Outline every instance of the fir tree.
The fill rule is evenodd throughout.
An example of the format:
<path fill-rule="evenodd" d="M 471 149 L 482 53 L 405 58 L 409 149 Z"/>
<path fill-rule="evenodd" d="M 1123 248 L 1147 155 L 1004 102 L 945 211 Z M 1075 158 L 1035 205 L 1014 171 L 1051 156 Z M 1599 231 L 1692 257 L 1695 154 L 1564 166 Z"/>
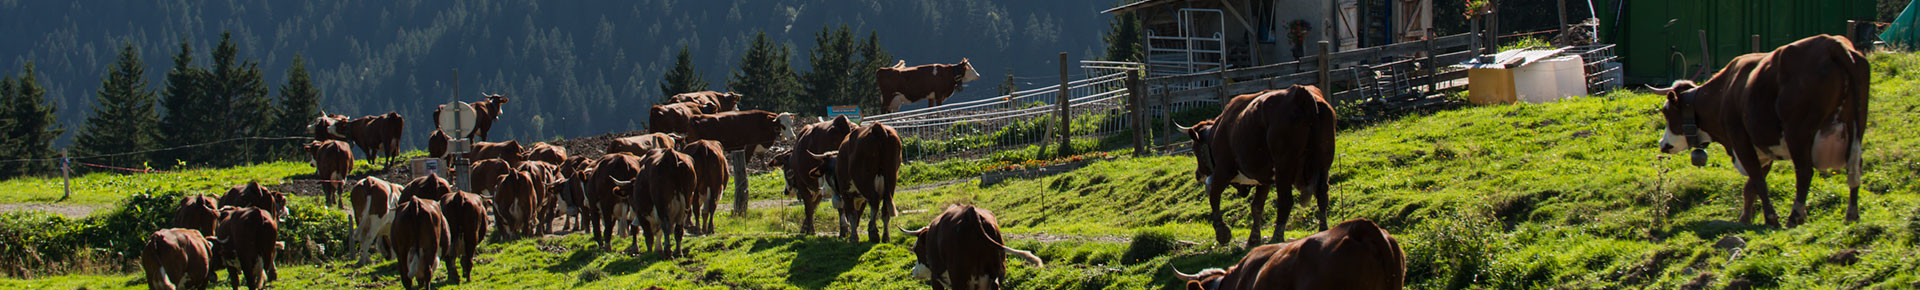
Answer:
<path fill-rule="evenodd" d="M 97 91 L 92 113 L 86 120 L 83 131 L 76 137 L 74 155 L 90 156 L 154 149 L 159 141 L 159 116 L 156 110 L 158 100 L 154 92 L 148 89 L 148 82 L 144 79 L 145 71 L 137 48 L 129 42 L 123 47 L 116 62 L 108 67 L 108 72 Z M 112 165 L 137 168 L 147 161 L 146 156 L 133 155 L 99 158 L 90 161 Z"/>
<path fill-rule="evenodd" d="M 272 136 L 308 136 L 305 127 L 312 119 L 320 114 L 318 107 L 320 102 L 321 94 L 311 81 L 304 57 L 300 54 L 296 54 L 291 66 L 288 70 L 286 83 L 279 87 L 279 108 Z M 282 156 L 301 156 L 300 144 L 296 142 L 284 142 L 279 150 Z"/>
<path fill-rule="evenodd" d="M 861 68 L 852 72 L 853 85 L 850 95 L 862 108 L 863 112 L 877 112 L 882 105 L 877 86 L 876 73 L 880 68 L 892 66 L 897 62 L 893 57 L 880 46 L 877 36 L 877 31 L 870 31 L 869 37 L 860 46 Z"/>
<path fill-rule="evenodd" d="M 217 113 L 207 101 L 203 80 L 208 72 L 203 68 L 193 66 L 192 48 L 189 42 L 183 39 L 180 44 L 180 48 L 173 58 L 174 66 L 166 75 L 166 83 L 162 95 L 162 107 L 166 110 L 161 122 L 160 131 L 163 136 L 161 144 L 170 147 L 210 142 L 215 140 L 217 131 L 202 127 L 213 123 Z M 151 158 L 156 167 L 171 168 L 177 163 L 197 163 L 204 162 L 205 150 L 170 150 L 153 153 Z"/>
<path fill-rule="evenodd" d="M 810 52 L 809 58 L 811 70 L 804 76 L 805 86 L 805 98 L 799 102 L 801 112 L 824 112 L 826 106 L 845 105 L 857 105 L 858 101 L 849 97 L 851 77 L 855 67 L 853 55 L 856 49 L 855 44 L 850 35 L 850 28 L 842 24 L 839 28 L 825 27 L 815 34 L 816 45 Z"/>
<path fill-rule="evenodd" d="M 9 78 L 0 86 L 5 95 L 4 116 L 9 122 L 2 138 L 10 140 L 5 159 L 44 159 L 58 157 L 52 149 L 52 142 L 64 132 L 64 128 L 57 123 L 54 106 L 47 101 L 45 88 L 38 82 L 33 62 L 27 62 L 22 73 L 18 78 Z M 0 178 L 14 177 L 29 174 L 44 173 L 56 169 L 57 162 L 0 162 Z"/>
<path fill-rule="evenodd" d="M 762 30 L 757 33 L 750 45 L 749 49 L 742 58 L 738 69 L 734 71 L 728 81 L 727 87 L 731 90 L 747 96 L 742 100 L 741 109 L 755 109 L 782 112 L 793 112 L 797 105 L 793 96 L 799 86 L 794 72 L 789 64 L 790 48 L 785 45 L 773 43 Z"/>
<path fill-rule="evenodd" d="M 688 45 L 681 48 L 671 70 L 664 75 L 660 87 L 663 101 L 670 96 L 683 93 L 703 91 L 708 90 L 709 84 L 696 69 Z"/>
<path fill-rule="evenodd" d="M 212 52 L 213 66 L 207 77 L 210 101 L 215 110 L 221 111 L 214 119 L 215 123 L 203 128 L 217 128 L 218 135 L 215 141 L 247 137 L 263 137 L 272 133 L 273 122 L 274 110 L 268 97 L 268 89 L 263 80 L 263 75 L 256 62 L 239 58 L 238 49 L 229 32 L 223 32 L 219 43 Z M 268 143 L 252 140 L 239 140 L 214 145 L 212 152 L 222 152 L 210 160 L 222 165 L 230 165 L 265 160 Z"/>
<path fill-rule="evenodd" d="M 1140 36 L 1141 23 L 1137 15 L 1131 12 L 1116 14 L 1110 22 L 1109 31 L 1103 36 L 1106 46 L 1104 59 L 1111 61 L 1139 61 L 1143 60 Z"/>

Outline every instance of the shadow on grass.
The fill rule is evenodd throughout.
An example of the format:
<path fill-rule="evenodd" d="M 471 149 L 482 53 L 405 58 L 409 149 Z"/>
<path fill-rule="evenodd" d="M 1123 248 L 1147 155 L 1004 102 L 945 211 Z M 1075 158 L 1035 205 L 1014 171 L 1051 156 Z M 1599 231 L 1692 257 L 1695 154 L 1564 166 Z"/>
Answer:
<path fill-rule="evenodd" d="M 857 264 L 858 259 L 873 247 L 873 243 L 849 243 L 838 241 L 832 238 L 812 237 L 788 237 L 757 241 L 752 248 L 755 252 L 785 247 L 784 251 L 796 252 L 796 257 L 789 266 L 787 281 L 800 288 L 815 289 L 825 288 L 831 284 L 834 279 L 844 273 L 852 270 Z"/>
<path fill-rule="evenodd" d="M 587 266 L 605 253 L 597 248 L 591 247 L 584 247 L 573 249 L 568 257 L 558 263 L 545 268 L 546 271 L 554 273 L 569 273 Z"/>
<path fill-rule="evenodd" d="M 1774 230 L 1764 225 L 1753 225 L 1727 220 L 1697 220 L 1679 224 L 1669 228 L 1664 234 L 1660 236 L 1662 239 L 1683 233 L 1690 233 L 1703 240 L 1711 241 L 1726 234 L 1747 231 L 1767 231 Z"/>

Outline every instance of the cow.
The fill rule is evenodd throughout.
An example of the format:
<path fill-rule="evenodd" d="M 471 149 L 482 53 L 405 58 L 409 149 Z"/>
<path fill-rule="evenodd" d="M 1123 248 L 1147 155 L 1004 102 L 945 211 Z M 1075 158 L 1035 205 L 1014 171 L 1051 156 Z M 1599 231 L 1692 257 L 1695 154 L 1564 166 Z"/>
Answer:
<path fill-rule="evenodd" d="M 514 239 L 520 236 L 536 234 L 537 217 L 543 214 L 541 195 L 544 191 L 545 183 L 536 182 L 530 172 L 518 170 L 512 170 L 505 174 L 495 188 L 493 197 L 495 207 L 494 212 L 498 220 L 497 226 L 501 228 L 500 233 L 510 239 Z"/>
<path fill-rule="evenodd" d="M 691 119 L 687 131 L 686 140 L 712 140 L 720 142 L 726 151 L 747 150 L 749 155 L 764 151 L 777 141 L 791 139 L 794 133 L 790 129 L 794 122 L 794 117 L 787 113 L 775 113 L 757 110 L 737 111 L 695 116 Z"/>
<path fill-rule="evenodd" d="M 413 178 L 404 185 L 400 200 L 404 201 L 414 197 L 433 200 L 437 201 L 440 197 L 454 192 L 456 190 L 446 180 L 436 175 L 425 175 L 419 177 Z"/>
<path fill-rule="evenodd" d="M 1295 85 L 1285 89 L 1270 90 L 1233 97 L 1219 116 L 1191 127 L 1180 127 L 1194 142 L 1197 178 L 1204 184 L 1213 210 L 1211 215 L 1218 244 L 1226 245 L 1232 237 L 1220 210 L 1220 195 L 1230 185 L 1243 194 L 1249 193 L 1248 187 L 1255 187 L 1249 202 L 1252 222 L 1247 245 L 1264 244 L 1260 234 L 1268 190 L 1273 187 L 1290 185 L 1302 195 L 1311 195 L 1318 201 L 1320 230 L 1327 228 L 1329 171 L 1335 152 L 1336 113 L 1317 87 Z M 1277 240 L 1283 240 L 1286 223 L 1294 205 L 1293 195 L 1283 188 L 1274 205 L 1277 211 L 1273 236 Z"/>
<path fill-rule="evenodd" d="M 654 150 L 640 161 L 641 170 L 634 179 L 613 180 L 614 185 L 628 190 L 627 205 L 633 212 L 633 218 L 645 232 L 648 248 L 657 252 L 664 251 L 666 256 L 672 257 L 684 254 L 683 239 L 687 219 L 692 211 L 695 191 L 699 181 L 698 169 L 692 157 L 682 153 L 669 150 Z M 658 243 L 655 239 L 656 235 L 660 238 Z M 666 240 L 671 235 L 672 241 Z"/>
<path fill-rule="evenodd" d="M 573 216 L 573 222 L 565 225 L 562 230 L 575 231 L 579 230 L 582 222 L 594 218 L 594 204 L 588 200 L 588 181 L 595 167 L 595 159 L 584 156 L 572 156 L 565 162 L 558 166 L 559 178 L 549 182 L 549 186 L 555 188 L 556 211 L 564 222 L 566 216 Z"/>
<path fill-rule="evenodd" d="M 244 208 L 224 207 L 216 232 L 221 233 L 212 243 L 213 261 L 219 267 L 227 270 L 230 283 L 237 289 L 241 284 L 241 277 L 244 271 L 245 285 L 252 289 L 261 289 L 266 283 L 278 280 L 275 259 L 278 251 L 284 247 L 284 243 L 278 241 L 279 223 L 269 211 L 257 207 L 249 206 Z"/>
<path fill-rule="evenodd" d="M 407 198 L 394 209 L 394 221 L 391 227 L 394 234 L 390 242 L 396 253 L 397 262 L 394 267 L 400 272 L 400 279 L 406 289 L 414 289 L 414 283 L 419 284 L 423 288 L 430 288 L 434 270 L 440 263 L 439 253 L 450 247 L 451 236 L 448 230 L 449 226 L 438 203 L 429 199 Z"/>
<path fill-rule="evenodd" d="M 350 119 L 347 116 L 335 114 L 329 114 L 323 111 L 320 116 L 316 117 L 306 128 L 309 133 L 313 135 L 314 140 L 332 140 L 349 141 L 348 136 L 340 132 L 340 131 Z"/>
<path fill-rule="evenodd" d="M 385 114 L 360 117 L 348 121 L 343 133 L 356 145 L 360 148 L 369 161 L 374 161 L 384 156 L 389 158 L 398 157 L 400 143 L 404 128 L 404 117 L 394 112 L 390 112 Z"/>
<path fill-rule="evenodd" d="M 685 133 L 688 127 L 690 119 L 696 116 L 702 115 L 699 103 L 684 102 L 650 106 L 648 118 L 648 128 L 650 132 L 663 133 Z"/>
<path fill-rule="evenodd" d="M 1406 258 L 1397 240 L 1369 219 L 1354 219 L 1343 222 L 1331 229 L 1289 242 L 1263 245 L 1254 248 L 1236 264 L 1226 269 L 1210 268 L 1191 275 L 1174 270 L 1176 277 L 1184 281 L 1188 290 L 1277 289 L 1403 289 L 1406 276 Z"/>
<path fill-rule="evenodd" d="M 220 204 L 213 196 L 199 194 L 184 197 L 178 203 L 172 223 L 174 227 L 192 229 L 208 236 L 217 236 L 215 229 L 219 222 Z"/>
<path fill-rule="evenodd" d="M 477 247 L 485 236 L 487 231 L 490 205 L 479 196 L 471 193 L 456 191 L 443 194 L 437 199 L 449 234 L 448 247 L 442 249 L 441 256 L 448 269 L 448 280 L 453 283 L 459 283 L 464 279 L 470 281 L 473 262 Z M 455 262 L 461 263 L 460 267 L 456 267 Z"/>
<path fill-rule="evenodd" d="M 902 142 L 900 136 L 890 127 L 877 123 L 856 128 L 835 152 L 814 155 L 815 159 L 823 160 L 832 169 L 824 171 L 822 176 L 825 192 L 836 197 L 832 202 L 840 214 L 841 235 L 852 241 L 858 241 L 857 229 L 861 218 L 869 208 L 873 215 L 867 216 L 869 240 L 877 243 L 890 238 L 890 232 L 881 230 L 891 226 L 891 218 L 896 214 L 893 198 L 902 160 Z"/>
<path fill-rule="evenodd" d="M 718 200 L 725 188 L 729 177 L 731 166 L 718 142 L 710 140 L 700 140 L 686 145 L 680 148 L 679 152 L 684 153 L 692 158 L 694 167 L 699 169 L 693 202 L 694 206 L 692 220 L 696 222 L 698 228 L 707 233 L 714 233 L 714 216 L 718 206 Z"/>
<path fill-rule="evenodd" d="M 712 114 L 735 110 L 743 95 L 731 92 L 702 91 L 700 92 L 682 93 L 669 97 L 667 103 L 687 103 L 689 102 L 697 104 L 702 114 Z"/>
<path fill-rule="evenodd" d="M 283 218 L 288 215 L 286 194 L 269 190 L 263 187 L 256 181 L 251 181 L 247 184 L 233 186 L 218 199 L 218 205 L 236 207 L 259 207 L 268 211 L 278 218 Z"/>
<path fill-rule="evenodd" d="M 492 197 L 496 195 L 495 188 L 500 184 L 507 174 L 514 170 L 514 166 L 500 159 L 485 159 L 475 162 L 469 166 L 468 176 L 470 189 L 485 197 Z"/>
<path fill-rule="evenodd" d="M 559 164 L 564 163 L 568 156 L 566 149 L 563 147 L 557 146 L 544 142 L 539 142 L 534 144 L 524 151 L 523 155 L 520 159 L 523 161 L 541 161 L 550 164 Z"/>
<path fill-rule="evenodd" d="M 471 146 L 467 156 L 468 160 L 474 160 L 499 159 L 503 160 L 510 164 L 517 164 L 521 162 L 525 152 L 525 148 L 518 143 L 516 139 L 504 142 L 474 142 Z"/>
<path fill-rule="evenodd" d="M 614 181 L 625 180 L 632 180 L 639 176 L 641 157 L 625 153 L 613 153 L 605 155 L 593 162 L 594 166 L 589 177 L 584 181 L 588 182 L 586 199 L 593 211 L 593 217 L 589 219 L 587 227 L 603 250 L 610 250 L 615 229 L 628 230 L 633 211 L 627 201 L 630 190 L 623 190 Z M 637 252 L 637 245 L 634 245 L 628 252 Z"/>
<path fill-rule="evenodd" d="M 1779 226 L 1765 177 L 1775 160 L 1792 160 L 1795 168 L 1796 188 L 1787 227 L 1803 224 L 1807 215 L 1805 201 L 1814 174 L 1818 171 L 1847 170 L 1850 192 L 1845 219 L 1849 222 L 1858 221 L 1858 202 L 1862 171 L 1862 143 L 1869 113 L 1870 62 L 1844 36 L 1819 35 L 1802 39 L 1767 52 L 1739 56 L 1703 84 L 1682 80 L 1667 88 L 1654 90 L 1668 98 L 1660 112 L 1668 125 L 1660 142 L 1660 151 L 1674 155 L 1693 149 L 1693 164 L 1703 166 L 1708 157 L 1704 150 L 1711 143 L 1721 143 L 1738 171 L 1747 177 L 1739 222 L 1751 223 L 1755 200 L 1759 201 L 1768 226 Z"/>
<path fill-rule="evenodd" d="M 346 177 L 353 169 L 355 160 L 347 143 L 340 141 L 329 140 L 311 142 L 302 147 L 311 155 L 310 165 L 314 166 L 316 170 L 314 177 L 325 179 L 321 182 L 322 190 L 325 194 L 328 206 L 339 206 L 338 195 L 343 188 Z"/>
<path fill-rule="evenodd" d="M 508 102 L 508 98 L 499 94 L 487 94 L 483 93 L 484 99 L 468 104 L 474 110 L 476 116 L 474 130 L 466 133 L 465 138 L 477 138 L 483 141 L 487 140 L 492 125 L 503 112 L 501 105 Z M 435 126 L 437 129 L 440 125 L 439 117 L 441 113 L 445 108 L 444 104 L 435 108 L 434 115 Z"/>
<path fill-rule="evenodd" d="M 664 133 L 652 133 L 642 135 L 618 138 L 611 141 L 607 153 L 626 153 L 638 155 L 646 154 L 650 151 L 656 149 L 664 149 L 671 150 L 680 146 L 676 145 L 682 142 L 680 137 L 675 135 Z"/>
<path fill-rule="evenodd" d="M 964 57 L 958 64 L 933 64 L 905 67 L 903 60 L 892 67 L 878 68 L 875 73 L 875 81 L 881 95 L 882 114 L 896 112 L 903 105 L 927 99 L 930 106 L 939 106 L 955 93 L 963 90 L 965 83 L 979 79 L 980 75 Z"/>
<path fill-rule="evenodd" d="M 428 157 L 444 160 L 450 158 L 449 153 L 451 139 L 448 135 L 441 131 L 436 129 L 431 132 L 428 141 Z"/>
<path fill-rule="evenodd" d="M 175 289 L 204 288 L 209 281 L 211 270 L 211 243 L 198 230 L 179 228 L 157 230 L 150 234 L 143 247 L 139 259 L 145 274 L 145 280 L 150 289 Z"/>
<path fill-rule="evenodd" d="M 366 253 L 376 244 L 375 240 L 390 241 L 391 225 L 395 218 L 393 211 L 396 207 L 404 188 L 400 185 L 372 176 L 368 176 L 355 183 L 350 190 L 349 199 L 353 211 L 350 216 L 355 227 L 349 236 L 357 245 L 354 254 L 362 265 L 368 261 Z M 389 251 L 388 257 L 393 257 Z"/>
<path fill-rule="evenodd" d="M 803 202 L 805 217 L 800 229 L 802 234 L 809 235 L 813 234 L 813 220 L 819 201 L 826 196 L 821 193 L 821 177 L 825 170 L 819 170 L 826 163 L 807 154 L 793 154 L 794 151 L 807 152 L 827 152 L 837 150 L 856 125 L 852 123 L 844 115 L 829 121 L 822 121 L 796 129 L 797 138 L 792 149 L 787 152 L 777 155 L 769 161 L 768 167 L 781 167 L 786 186 L 785 191 Z"/>
<path fill-rule="evenodd" d="M 532 220 L 530 226 L 534 228 L 534 233 L 544 234 L 552 232 L 552 222 L 559 214 L 558 210 L 561 205 L 559 196 L 562 190 L 564 175 L 560 168 L 555 164 L 542 161 L 527 161 L 514 168 L 514 171 L 526 174 L 531 184 L 531 195 L 534 199 Z M 496 208 L 496 213 L 505 212 Z"/>
<path fill-rule="evenodd" d="M 1006 246 L 997 220 L 991 211 L 968 205 L 951 205 L 924 227 L 911 231 L 901 230 L 906 234 L 916 238 L 911 250 L 917 260 L 910 273 L 914 278 L 924 280 L 935 289 L 1000 289 L 1002 280 L 1006 277 L 1006 260 L 1009 255 L 1019 258 L 1036 267 L 1044 267 L 1044 262 L 1032 253 Z"/>

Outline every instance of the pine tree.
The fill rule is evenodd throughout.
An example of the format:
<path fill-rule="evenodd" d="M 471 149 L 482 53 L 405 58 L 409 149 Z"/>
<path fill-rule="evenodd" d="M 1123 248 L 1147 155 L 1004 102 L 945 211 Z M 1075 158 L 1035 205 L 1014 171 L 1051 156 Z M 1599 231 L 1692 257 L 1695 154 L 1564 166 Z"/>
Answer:
<path fill-rule="evenodd" d="M 154 149 L 159 141 L 159 116 L 156 110 L 157 100 L 154 92 L 148 89 L 148 82 L 144 79 L 145 71 L 137 48 L 130 42 L 123 47 L 116 62 L 108 67 L 109 72 L 97 91 L 92 113 L 87 119 L 83 130 L 76 139 L 73 155 L 89 156 Z M 90 160 L 116 166 L 139 167 L 147 161 L 146 156 L 128 155 Z"/>
<path fill-rule="evenodd" d="M 861 67 L 852 72 L 853 85 L 849 95 L 861 105 L 863 112 L 877 112 L 882 105 L 876 79 L 876 70 L 894 65 L 897 61 L 880 46 L 877 36 L 877 31 L 870 31 L 870 35 L 865 42 L 860 45 Z"/>
<path fill-rule="evenodd" d="M 271 136 L 306 136 L 305 126 L 315 117 L 319 115 L 319 105 L 321 94 L 312 84 L 309 73 L 306 68 L 304 57 L 300 54 L 296 54 L 291 66 L 288 70 L 286 83 L 279 87 L 279 107 L 275 125 Z M 282 157 L 291 156 L 300 156 L 300 144 L 296 142 L 283 142 L 281 146 L 277 149 Z"/>
<path fill-rule="evenodd" d="M 26 62 L 21 76 L 16 79 L 10 77 L 1 91 L 7 92 L 4 118 L 11 121 L 1 138 L 12 140 L 6 159 L 44 159 L 57 157 L 52 148 L 52 142 L 65 132 L 55 118 L 56 109 L 45 97 L 46 90 L 38 82 L 33 62 Z M 55 170 L 56 162 L 7 162 L 0 164 L 0 178 L 6 178 Z"/>
<path fill-rule="evenodd" d="M 763 31 L 757 33 L 741 61 L 738 69 L 734 71 L 728 81 L 727 87 L 731 90 L 747 96 L 742 100 L 741 109 L 755 109 L 782 112 L 793 112 L 797 106 L 794 96 L 799 86 L 796 75 L 788 62 L 791 48 L 785 45 L 774 44 Z"/>
<path fill-rule="evenodd" d="M 1139 61 L 1143 60 L 1140 36 L 1141 23 L 1137 15 L 1131 12 L 1116 14 L 1110 22 L 1109 31 L 1103 36 L 1106 46 L 1104 59 L 1111 61 Z"/>
<path fill-rule="evenodd" d="M 848 26 L 842 24 L 837 30 L 829 26 L 816 33 L 816 45 L 810 52 L 810 71 L 803 77 L 805 84 L 805 96 L 799 103 L 801 112 L 824 111 L 827 106 L 858 104 L 858 101 L 849 97 L 849 89 L 851 82 L 851 73 L 854 69 L 854 60 L 852 56 L 856 49 Z"/>
<path fill-rule="evenodd" d="M 262 122 L 274 117 L 274 110 L 268 98 L 268 89 L 263 80 L 263 75 L 256 62 L 239 58 L 237 44 L 232 40 L 230 32 L 223 32 L 219 43 L 212 52 L 213 66 L 208 75 L 208 93 L 214 110 L 220 111 L 213 120 L 217 122 L 201 128 L 218 128 L 216 141 L 236 138 L 265 136 L 272 133 L 273 122 Z M 210 159 L 220 165 L 230 165 L 264 160 L 268 150 L 265 143 L 252 140 L 240 140 L 210 146 L 213 152 L 224 152 Z"/>
<path fill-rule="evenodd" d="M 162 97 L 162 106 L 167 110 L 161 121 L 162 145 L 171 147 L 215 141 L 217 131 L 204 126 L 216 119 L 216 110 L 211 110 L 204 82 L 207 72 L 204 68 L 193 66 L 192 47 L 184 38 L 180 44 L 180 49 L 173 58 L 174 66 L 166 75 L 166 82 Z M 170 150 L 153 153 L 151 159 L 156 167 L 171 168 L 177 163 L 201 163 L 206 162 L 207 150 Z M 227 127 L 223 125 L 214 128 L 222 128 Z"/>
<path fill-rule="evenodd" d="M 669 96 L 683 93 L 703 91 L 708 90 L 709 84 L 696 69 L 688 46 L 683 45 L 682 49 L 680 50 L 671 70 L 664 75 L 660 87 L 663 101 Z"/>

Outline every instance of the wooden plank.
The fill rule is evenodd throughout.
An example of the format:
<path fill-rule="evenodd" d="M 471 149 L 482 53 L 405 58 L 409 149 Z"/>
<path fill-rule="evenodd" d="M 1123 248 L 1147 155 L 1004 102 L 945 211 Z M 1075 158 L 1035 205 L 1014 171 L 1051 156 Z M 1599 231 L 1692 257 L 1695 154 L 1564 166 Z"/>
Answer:
<path fill-rule="evenodd" d="M 1311 55 L 1290 62 L 1231 69 L 1221 72 L 1210 72 L 1152 77 L 1144 80 L 1151 86 L 1167 83 L 1184 83 L 1211 80 L 1219 80 L 1218 75 L 1223 74 L 1229 79 L 1241 79 L 1302 71 L 1302 65 L 1318 64 L 1318 56 Z M 1379 55 L 1406 55 L 1427 51 L 1428 47 L 1425 42 L 1410 42 L 1332 53 L 1330 63 L 1340 63 L 1351 62 L 1375 57 Z M 1432 48 L 1442 50 L 1468 46 L 1475 37 L 1469 33 L 1463 33 L 1439 38 L 1432 41 Z"/>

